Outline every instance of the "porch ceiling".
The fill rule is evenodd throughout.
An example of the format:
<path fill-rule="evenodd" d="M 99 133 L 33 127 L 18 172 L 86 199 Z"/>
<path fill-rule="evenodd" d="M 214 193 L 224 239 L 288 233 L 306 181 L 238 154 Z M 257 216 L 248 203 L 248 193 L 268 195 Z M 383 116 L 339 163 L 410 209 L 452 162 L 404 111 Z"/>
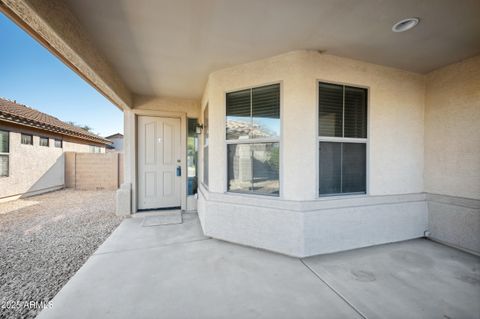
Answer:
<path fill-rule="evenodd" d="M 388 0 L 325 0 L 321 1 L 233 0 L 161 0 L 66 0 L 69 6 L 91 37 L 94 43 L 116 70 L 132 92 L 137 94 L 191 98 L 200 98 L 209 73 L 218 69 L 263 58 L 293 50 L 304 49 L 321 50 L 331 54 L 399 68 L 416 72 L 424 73 L 474 55 L 480 52 L 480 0 L 406 0 L 402 1 Z M 405 17 L 421 17 L 421 23 L 413 30 L 403 33 L 392 33 L 391 26 Z"/>

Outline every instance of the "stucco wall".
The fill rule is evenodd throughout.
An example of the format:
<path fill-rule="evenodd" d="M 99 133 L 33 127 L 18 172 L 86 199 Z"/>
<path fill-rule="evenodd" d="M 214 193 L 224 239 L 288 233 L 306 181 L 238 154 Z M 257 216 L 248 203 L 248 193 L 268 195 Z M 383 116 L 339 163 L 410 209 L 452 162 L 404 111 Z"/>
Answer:
<path fill-rule="evenodd" d="M 0 199 L 25 193 L 34 193 L 47 188 L 62 187 L 64 183 L 64 160 L 62 148 L 54 148 L 54 141 L 50 140 L 49 147 L 39 146 L 39 136 L 33 135 L 33 145 L 25 145 L 21 144 L 21 134 L 19 133 L 10 131 L 9 168 L 9 177 L 0 177 Z"/>
<path fill-rule="evenodd" d="M 429 193 L 428 198 L 428 212 L 429 230 L 433 239 L 480 255 L 480 97 L 480 55 L 442 68 L 427 75 L 425 119 L 425 191 Z"/>
<path fill-rule="evenodd" d="M 65 162 L 64 151 L 89 152 L 89 145 L 85 144 L 81 144 L 75 139 L 57 134 L 41 132 L 37 130 L 15 125 L 0 124 L 0 129 L 9 131 L 10 144 L 9 151 L 9 177 L 0 177 L 0 200 L 12 199 L 16 196 L 28 196 L 55 189 L 60 188 L 64 186 L 64 178 Z M 21 144 L 21 133 L 33 134 L 33 145 L 27 145 Z M 40 136 L 49 137 L 49 147 L 39 145 Z M 54 146 L 54 138 L 63 139 L 63 148 L 58 148 Z"/>
<path fill-rule="evenodd" d="M 369 116 L 368 120 L 369 138 L 367 187 L 369 195 L 381 195 L 423 192 L 424 108 L 425 83 L 422 75 L 391 68 L 319 53 L 314 51 L 296 51 L 286 54 L 218 71 L 211 74 L 202 101 L 202 108 L 208 101 L 210 121 L 210 137 L 209 190 L 213 192 L 226 192 L 225 99 L 225 92 L 277 82 L 281 83 L 281 168 L 280 172 L 281 198 L 296 200 L 311 200 L 318 198 L 317 124 L 318 110 L 317 91 L 317 80 L 369 87 Z"/>
<path fill-rule="evenodd" d="M 199 101 L 191 99 L 185 99 L 165 97 L 151 97 L 139 95 L 134 95 L 134 108 L 141 110 L 149 110 L 169 112 L 180 112 L 185 113 L 187 117 L 194 118 L 199 118 Z"/>
<path fill-rule="evenodd" d="M 462 197 L 474 199 L 480 199 L 480 55 L 459 63 L 453 64 L 430 73 L 427 77 L 425 119 L 425 191 L 430 193 Z"/>
<path fill-rule="evenodd" d="M 468 202 L 456 199 L 434 198 L 423 192 L 442 192 L 449 195 L 477 198 L 480 194 L 478 122 L 479 84 L 478 58 L 436 71 L 427 76 L 310 51 L 298 51 L 218 71 L 210 74 L 200 106 L 180 101 L 177 105 L 174 99 L 137 99 L 139 109 L 157 111 L 176 111 L 185 112 L 203 122 L 203 109 L 209 104 L 209 188 L 200 187 L 198 210 L 204 233 L 213 237 L 272 250 L 296 256 L 306 256 L 420 237 L 429 229 L 433 239 L 474 252 L 479 252 L 478 243 L 478 201 Z M 280 194 L 278 198 L 250 195 L 227 194 L 225 127 L 225 93 L 272 83 L 281 83 Z M 318 98 L 318 81 L 332 82 L 369 88 L 367 195 L 318 198 L 318 142 L 317 138 Z M 126 122 L 133 127 L 135 121 L 133 115 L 126 112 Z M 135 150 L 133 134 L 130 138 L 131 151 Z M 201 182 L 203 179 L 203 165 L 199 165 Z M 445 152 L 445 158 L 437 157 L 439 151 Z M 442 139 L 446 139 L 446 153 L 443 148 Z M 203 159 L 202 148 L 200 144 L 200 164 Z M 465 179 L 466 185 L 459 186 Z"/>

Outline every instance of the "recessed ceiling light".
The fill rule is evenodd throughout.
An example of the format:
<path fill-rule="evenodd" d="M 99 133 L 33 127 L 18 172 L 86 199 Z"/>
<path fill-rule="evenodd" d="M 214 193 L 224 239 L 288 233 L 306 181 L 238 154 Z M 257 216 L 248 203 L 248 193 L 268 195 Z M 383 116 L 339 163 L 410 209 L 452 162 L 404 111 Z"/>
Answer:
<path fill-rule="evenodd" d="M 410 18 L 404 19 L 400 21 L 393 25 L 392 30 L 394 32 L 403 32 L 411 29 L 415 27 L 419 22 L 420 21 L 419 18 L 413 17 L 415 18 Z"/>

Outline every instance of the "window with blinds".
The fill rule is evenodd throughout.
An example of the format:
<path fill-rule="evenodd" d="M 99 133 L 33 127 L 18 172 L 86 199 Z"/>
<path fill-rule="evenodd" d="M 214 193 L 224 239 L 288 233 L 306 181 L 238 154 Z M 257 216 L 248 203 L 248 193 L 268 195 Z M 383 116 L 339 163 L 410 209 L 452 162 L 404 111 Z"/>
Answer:
<path fill-rule="evenodd" d="M 8 131 L 0 130 L 0 177 L 8 177 L 9 175 L 9 133 Z"/>
<path fill-rule="evenodd" d="M 280 84 L 275 84 L 227 93 L 226 98 L 226 127 L 228 191 L 278 196 L 279 192 L 279 148 L 280 126 Z"/>
<path fill-rule="evenodd" d="M 276 84 L 228 93 L 226 94 L 226 136 L 227 140 L 238 139 L 270 138 L 278 138 L 280 134 L 280 84 Z"/>
<path fill-rule="evenodd" d="M 366 193 L 366 156 L 367 134 L 367 89 L 327 83 L 319 83 L 319 194 L 322 196 L 340 194 L 349 194 Z"/>
<path fill-rule="evenodd" d="M 39 141 L 39 145 L 42 146 L 48 147 L 49 145 L 49 138 L 47 137 L 40 137 Z"/>
<path fill-rule="evenodd" d="M 21 144 L 28 145 L 33 145 L 33 135 L 29 134 L 22 133 L 21 136 Z"/>

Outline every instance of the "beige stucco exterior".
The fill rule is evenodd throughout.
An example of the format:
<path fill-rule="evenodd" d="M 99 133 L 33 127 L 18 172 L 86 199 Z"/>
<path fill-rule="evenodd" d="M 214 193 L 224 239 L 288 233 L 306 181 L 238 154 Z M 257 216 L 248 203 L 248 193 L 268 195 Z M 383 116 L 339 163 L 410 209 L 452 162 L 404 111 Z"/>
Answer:
<path fill-rule="evenodd" d="M 86 144 L 87 142 L 65 136 L 16 125 L 12 125 L 0 124 L 0 129 L 5 130 L 9 132 L 9 177 L 0 177 L 0 201 L 15 199 L 20 196 L 29 196 L 64 187 L 64 179 L 65 163 L 64 152 L 90 152 L 90 145 L 94 145 L 94 143 Z M 21 133 L 24 133 L 33 135 L 33 145 L 29 145 L 21 144 Z M 49 146 L 40 146 L 39 143 L 40 136 L 49 138 Z M 62 139 L 62 148 L 55 147 L 54 138 Z M 102 148 L 102 152 L 105 152 L 105 147 L 98 145 Z"/>
<path fill-rule="evenodd" d="M 141 25 L 146 28 L 135 36 L 124 31 L 126 47 L 103 46 L 104 40 L 113 37 L 94 37 L 119 70 L 113 70 L 90 40 L 85 31 L 66 3 L 59 0 L 3 0 L 5 13 L 12 18 L 124 111 L 125 183 L 116 197 L 123 215 L 137 211 L 137 116 L 175 117 L 181 120 L 182 171 L 186 172 L 186 123 L 188 117 L 203 119 L 203 110 L 209 105 L 209 184 L 199 186 L 198 210 L 204 233 L 212 237 L 271 250 L 300 257 L 426 236 L 480 254 L 480 129 L 480 56 L 447 66 L 426 75 L 321 53 L 317 51 L 295 51 L 214 71 L 209 76 L 202 98 L 154 97 L 138 94 L 159 94 L 195 97 L 199 86 L 190 85 L 188 70 L 198 79 L 200 69 L 210 65 L 181 52 L 208 56 L 220 67 L 233 64 L 217 64 L 220 58 L 213 52 L 161 45 L 156 49 L 134 41 L 147 38 L 155 28 L 143 25 L 148 15 L 139 15 L 127 23 L 123 10 L 118 11 L 123 16 L 104 20 L 122 22 L 122 26 Z M 273 83 L 281 83 L 280 193 L 278 197 L 227 193 L 227 150 L 225 138 L 225 93 Z M 367 194 L 318 198 L 318 84 L 319 80 L 368 88 Z M 401 39 L 388 45 L 393 38 L 388 27 L 380 46 L 380 54 L 357 54 L 368 47 L 348 40 L 345 49 L 358 52 L 348 56 L 390 65 L 417 65 L 417 70 L 425 70 L 426 58 L 410 59 L 400 50 L 388 51 L 397 46 L 409 48 Z M 242 60 L 233 63 L 240 63 L 299 48 L 327 46 L 327 52 L 333 52 L 323 40 L 314 45 L 295 41 L 286 46 L 280 41 L 276 51 L 249 57 L 248 52 L 258 54 L 267 45 L 261 36 L 260 46 L 253 45 L 247 29 L 242 27 L 245 39 L 224 58 L 238 53 Z M 443 51 L 430 46 L 409 53 L 426 53 L 433 58 L 443 55 L 448 57 L 441 65 L 455 61 L 450 53 L 475 46 L 458 40 L 465 32 L 451 36 Z M 442 20 L 425 18 L 425 24 L 409 39 L 415 45 L 435 36 Z M 88 7 L 75 9 L 90 31 L 107 27 L 102 17 L 95 19 Z M 128 50 L 128 61 L 119 62 L 111 53 Z M 182 182 L 182 209 L 188 209 L 185 178 Z M 203 180 L 203 149 L 200 144 L 199 181 Z M 169 50 L 168 56 L 181 57 L 176 63 L 159 53 L 165 48 Z M 194 39 L 190 28 L 188 37 L 176 37 L 166 27 L 165 32 L 171 38 Z M 124 80 L 128 76 L 130 88 L 125 86 L 115 71 L 123 71 Z M 476 27 L 466 28 L 474 42 Z M 332 43 L 342 43 L 342 38 L 333 33 Z M 56 154 L 47 156 L 50 165 L 59 158 Z M 384 63 L 390 55 L 401 64 Z M 469 56 L 475 51 L 467 51 L 456 60 Z M 152 84 L 158 85 L 166 90 L 152 90 Z M 444 48 L 444 42 L 437 39 L 437 48 Z M 233 46 L 229 34 L 224 43 Z M 477 22 L 466 14 L 467 21 Z M 366 34 L 379 34 L 373 29 Z M 442 5 L 443 13 L 450 9 Z M 221 53 L 222 46 L 214 46 Z M 57 175 L 48 178 L 56 181 Z"/>
<path fill-rule="evenodd" d="M 475 125 L 479 117 L 478 76 L 479 72 L 478 57 L 425 75 L 310 51 L 296 51 L 285 54 L 217 71 L 210 75 L 201 101 L 172 98 L 135 96 L 135 109 L 125 111 L 125 124 L 126 182 L 131 184 L 131 210 L 136 213 L 136 117 L 140 115 L 199 118 L 202 124 L 205 106 L 209 105 L 209 186 L 200 183 L 198 210 L 205 234 L 217 238 L 272 250 L 296 256 L 305 256 L 431 235 L 434 239 L 477 253 L 480 249 L 474 234 L 479 231 L 478 196 L 478 132 Z M 225 130 L 225 93 L 273 83 L 281 83 L 280 197 L 273 197 L 228 193 Z M 368 88 L 369 92 L 367 164 L 367 195 L 319 198 L 318 193 L 318 81 L 338 83 Z M 451 133 L 444 143 L 451 150 L 446 161 L 436 154 L 442 150 L 441 143 L 434 136 L 445 134 L 440 130 L 446 124 Z M 203 181 L 203 148 L 200 144 L 199 163 L 199 182 Z M 468 201 L 428 195 L 424 192 L 472 198 Z M 459 237 L 451 235 L 452 221 L 464 220 L 456 224 L 455 233 L 465 234 Z M 466 181 L 463 187 L 449 181 Z M 458 159 L 464 159 L 462 167 L 458 165 Z M 446 97 L 445 87 L 450 87 Z M 444 174 L 451 167 L 451 173 Z M 457 172 L 471 172 L 462 175 Z"/>
<path fill-rule="evenodd" d="M 480 199 L 480 56 L 479 56 L 439 69 L 427 75 L 427 82 L 425 116 L 425 192 L 476 199 Z"/>
<path fill-rule="evenodd" d="M 423 75 L 319 53 L 315 51 L 296 51 L 287 54 L 226 69 L 211 74 L 207 86 L 202 102 L 202 107 L 209 103 L 211 154 L 209 188 L 211 192 L 226 192 L 225 99 L 225 92 L 277 82 L 281 83 L 281 168 L 281 198 L 292 200 L 313 200 L 318 197 L 317 164 L 317 145 L 318 81 L 342 83 L 369 88 L 369 104 L 368 195 L 385 195 L 423 192 L 423 145 L 424 100 L 425 84 Z"/>

